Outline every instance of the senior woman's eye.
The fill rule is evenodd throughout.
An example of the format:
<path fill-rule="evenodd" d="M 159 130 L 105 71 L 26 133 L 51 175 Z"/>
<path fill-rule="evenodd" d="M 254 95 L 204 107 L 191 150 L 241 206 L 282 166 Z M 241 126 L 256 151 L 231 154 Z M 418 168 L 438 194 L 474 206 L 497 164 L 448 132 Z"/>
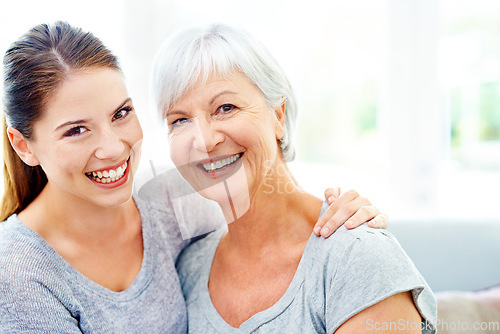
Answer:
<path fill-rule="evenodd" d="M 221 105 L 217 110 L 218 112 L 227 113 L 231 112 L 232 111 L 237 108 L 237 107 L 231 104 L 223 104 L 225 105 Z"/>
<path fill-rule="evenodd" d="M 180 118 L 176 119 L 176 120 L 172 122 L 170 126 L 173 128 L 177 126 L 179 126 L 187 122 L 189 120 L 186 118 Z"/>

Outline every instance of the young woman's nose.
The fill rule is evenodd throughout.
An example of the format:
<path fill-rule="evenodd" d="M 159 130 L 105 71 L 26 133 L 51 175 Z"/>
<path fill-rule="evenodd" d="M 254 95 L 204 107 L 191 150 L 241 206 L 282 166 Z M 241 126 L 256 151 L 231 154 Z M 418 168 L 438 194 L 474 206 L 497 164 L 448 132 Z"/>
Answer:
<path fill-rule="evenodd" d="M 203 118 L 196 118 L 194 122 L 194 136 L 193 144 L 194 148 L 200 151 L 207 152 L 211 152 L 217 145 L 225 140 L 225 136 L 223 132 L 216 128 L 213 123 Z"/>
<path fill-rule="evenodd" d="M 95 156 L 99 159 L 103 160 L 110 159 L 118 159 L 123 157 L 125 146 L 123 139 L 120 135 L 112 130 L 108 129 L 107 131 L 103 131 L 99 136 L 99 140 L 97 148 L 95 152 Z"/>

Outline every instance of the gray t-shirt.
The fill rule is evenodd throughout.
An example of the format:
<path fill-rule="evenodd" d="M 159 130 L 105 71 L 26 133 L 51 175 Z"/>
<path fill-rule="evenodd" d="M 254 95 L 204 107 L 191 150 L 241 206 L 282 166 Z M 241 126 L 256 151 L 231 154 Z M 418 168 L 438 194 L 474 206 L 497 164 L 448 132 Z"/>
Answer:
<path fill-rule="evenodd" d="M 16 215 L 11 216 L 6 222 L 0 223 L 0 333 L 186 333 L 186 309 L 174 263 L 180 251 L 188 243 L 180 238 L 180 232 L 172 214 L 165 204 L 161 207 L 136 199 L 136 203 L 141 214 L 144 249 L 143 263 L 139 273 L 132 285 L 122 292 L 114 292 L 93 282 L 78 272 L 38 235 L 19 221 Z"/>
<path fill-rule="evenodd" d="M 186 248 L 180 255 L 177 265 L 188 312 L 188 326 L 191 333 L 332 333 L 349 318 L 372 305 L 397 293 L 411 291 L 415 303 L 424 321 L 420 324 L 407 324 L 413 328 L 420 325 L 425 333 L 435 333 L 434 326 L 437 314 L 435 297 L 423 278 L 395 239 L 389 232 L 361 226 L 351 231 L 342 227 L 326 240 L 312 234 L 307 244 L 294 277 L 286 292 L 276 304 L 269 308 L 256 314 L 242 324 L 239 329 L 232 327 L 221 318 L 211 301 L 208 289 L 208 281 L 214 254 L 224 230 L 219 230 Z M 383 324 L 366 322 L 366 329 L 382 328 Z"/>

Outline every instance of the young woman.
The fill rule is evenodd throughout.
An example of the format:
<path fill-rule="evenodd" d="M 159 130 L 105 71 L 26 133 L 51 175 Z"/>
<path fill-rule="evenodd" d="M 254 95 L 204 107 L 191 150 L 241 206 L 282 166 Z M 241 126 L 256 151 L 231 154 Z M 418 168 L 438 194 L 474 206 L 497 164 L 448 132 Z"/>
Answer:
<path fill-rule="evenodd" d="M 52 25 L 37 25 L 12 45 L 4 56 L 4 100 L 5 104 L 4 159 L 5 192 L 2 207 L 0 229 L 0 331 L 10 333 L 185 333 L 187 329 L 185 304 L 174 264 L 180 252 L 190 241 L 183 239 L 170 202 L 149 202 L 132 195 L 133 180 L 140 158 L 142 131 L 116 58 L 95 36 L 62 22 Z M 339 196 L 329 217 L 341 211 L 347 211 L 336 222 L 352 217 L 361 206 L 371 206 L 368 201 L 358 196 Z M 202 206 L 195 208 L 200 219 L 207 221 L 221 219 Z M 357 220 L 366 221 L 376 216 L 378 211 L 356 214 Z"/>

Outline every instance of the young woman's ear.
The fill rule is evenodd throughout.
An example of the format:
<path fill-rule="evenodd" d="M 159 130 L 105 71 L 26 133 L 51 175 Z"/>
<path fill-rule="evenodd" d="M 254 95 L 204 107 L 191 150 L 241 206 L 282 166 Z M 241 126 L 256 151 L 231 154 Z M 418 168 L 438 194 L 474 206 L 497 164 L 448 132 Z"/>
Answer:
<path fill-rule="evenodd" d="M 11 126 L 7 128 L 7 132 L 9 140 L 13 148 L 23 162 L 30 166 L 35 166 L 40 164 L 36 156 L 32 151 L 28 142 L 20 132 L 14 127 Z"/>
<path fill-rule="evenodd" d="M 277 120 L 276 125 L 276 139 L 280 140 L 283 137 L 285 128 L 286 112 L 286 105 L 284 101 L 281 106 L 274 108 L 275 115 Z"/>

